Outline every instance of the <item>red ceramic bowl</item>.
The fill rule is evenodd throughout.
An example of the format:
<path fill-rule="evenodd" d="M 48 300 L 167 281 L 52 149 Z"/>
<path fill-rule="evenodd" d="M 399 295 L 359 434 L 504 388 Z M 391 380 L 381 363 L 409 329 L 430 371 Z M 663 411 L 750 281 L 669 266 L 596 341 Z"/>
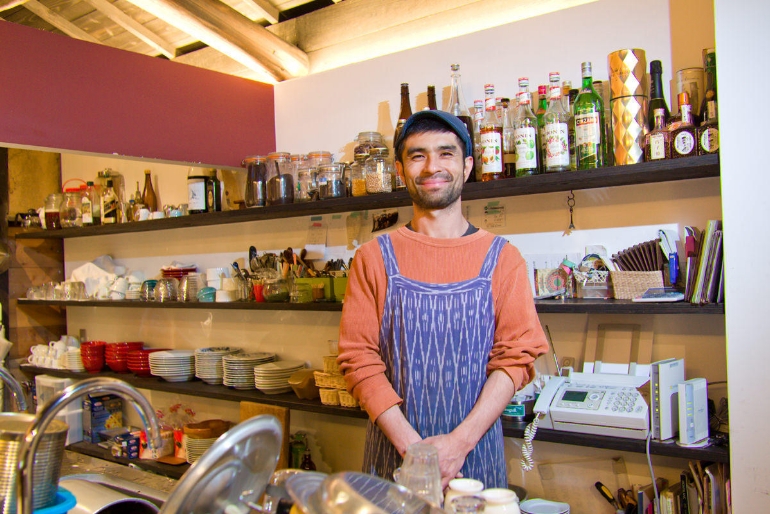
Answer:
<path fill-rule="evenodd" d="M 117 373 L 127 373 L 129 369 L 126 361 L 118 361 L 108 360 L 107 365 L 111 370 Z"/>

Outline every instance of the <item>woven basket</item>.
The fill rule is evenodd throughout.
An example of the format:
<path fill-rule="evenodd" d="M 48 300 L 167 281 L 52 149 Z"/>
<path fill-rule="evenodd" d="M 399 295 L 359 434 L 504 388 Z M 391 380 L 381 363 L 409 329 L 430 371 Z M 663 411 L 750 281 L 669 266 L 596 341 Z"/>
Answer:
<path fill-rule="evenodd" d="M 326 373 L 318 371 L 314 371 L 315 382 L 318 387 L 323 388 L 346 389 L 346 384 L 343 375 L 339 374 Z"/>
<path fill-rule="evenodd" d="M 644 272 L 628 271 L 612 271 L 610 274 L 615 299 L 632 299 L 640 295 L 650 288 L 661 288 L 664 286 L 663 281 L 663 276 L 661 271 Z"/>
<path fill-rule="evenodd" d="M 339 400 L 341 406 L 348 407 L 358 407 L 359 403 L 352 395 L 345 390 L 338 390 Z"/>
<path fill-rule="evenodd" d="M 323 367 L 325 373 L 334 374 L 340 374 L 338 363 L 337 365 L 337 357 L 332 355 L 328 356 L 323 356 Z"/>
<path fill-rule="evenodd" d="M 339 390 L 335 389 L 327 389 L 321 388 L 319 391 L 320 395 L 321 403 L 325 405 L 340 405 L 340 401 Z"/>

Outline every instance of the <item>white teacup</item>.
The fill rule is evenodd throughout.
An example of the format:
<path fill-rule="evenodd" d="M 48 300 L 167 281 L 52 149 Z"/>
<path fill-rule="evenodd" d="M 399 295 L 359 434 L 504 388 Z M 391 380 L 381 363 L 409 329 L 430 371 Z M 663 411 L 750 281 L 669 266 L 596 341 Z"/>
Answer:
<path fill-rule="evenodd" d="M 138 214 L 139 216 L 139 221 L 144 221 L 150 219 L 151 212 L 149 209 L 143 208 L 141 209 L 140 209 Z"/>
<path fill-rule="evenodd" d="M 163 211 L 156 211 L 152 213 L 151 218 L 154 219 L 161 219 L 165 218 L 165 212 Z"/>
<path fill-rule="evenodd" d="M 129 283 L 127 279 L 123 277 L 117 277 L 113 283 L 111 290 L 113 292 L 118 292 L 124 295 L 128 288 Z"/>
<path fill-rule="evenodd" d="M 49 343 L 49 355 L 53 354 L 53 356 L 58 357 L 63 354 L 67 351 L 67 346 L 65 342 L 61 340 Z"/>

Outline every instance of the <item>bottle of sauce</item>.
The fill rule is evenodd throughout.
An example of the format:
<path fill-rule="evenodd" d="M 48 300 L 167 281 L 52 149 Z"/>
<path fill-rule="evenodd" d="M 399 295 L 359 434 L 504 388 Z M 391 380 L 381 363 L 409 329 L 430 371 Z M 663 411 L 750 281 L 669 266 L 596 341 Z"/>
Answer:
<path fill-rule="evenodd" d="M 481 165 L 482 181 L 490 181 L 504 179 L 502 144 L 503 136 L 502 126 L 497 117 L 496 112 L 496 107 L 493 84 L 485 84 L 485 108 L 484 117 L 480 125 Z"/>

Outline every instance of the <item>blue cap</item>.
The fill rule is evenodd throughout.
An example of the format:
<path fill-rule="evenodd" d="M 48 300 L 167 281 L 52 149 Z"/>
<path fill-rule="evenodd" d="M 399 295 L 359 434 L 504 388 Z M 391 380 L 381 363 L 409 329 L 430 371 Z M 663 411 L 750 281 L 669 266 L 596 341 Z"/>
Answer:
<path fill-rule="evenodd" d="M 410 116 L 405 123 L 396 141 L 394 141 L 394 149 L 397 149 L 406 137 L 410 135 L 410 130 L 416 122 L 422 119 L 433 119 L 440 122 L 445 125 L 447 129 L 456 134 L 464 144 L 465 148 L 465 157 L 472 156 L 472 142 L 466 126 L 459 118 L 447 112 L 439 110 L 423 110 L 415 113 Z"/>

